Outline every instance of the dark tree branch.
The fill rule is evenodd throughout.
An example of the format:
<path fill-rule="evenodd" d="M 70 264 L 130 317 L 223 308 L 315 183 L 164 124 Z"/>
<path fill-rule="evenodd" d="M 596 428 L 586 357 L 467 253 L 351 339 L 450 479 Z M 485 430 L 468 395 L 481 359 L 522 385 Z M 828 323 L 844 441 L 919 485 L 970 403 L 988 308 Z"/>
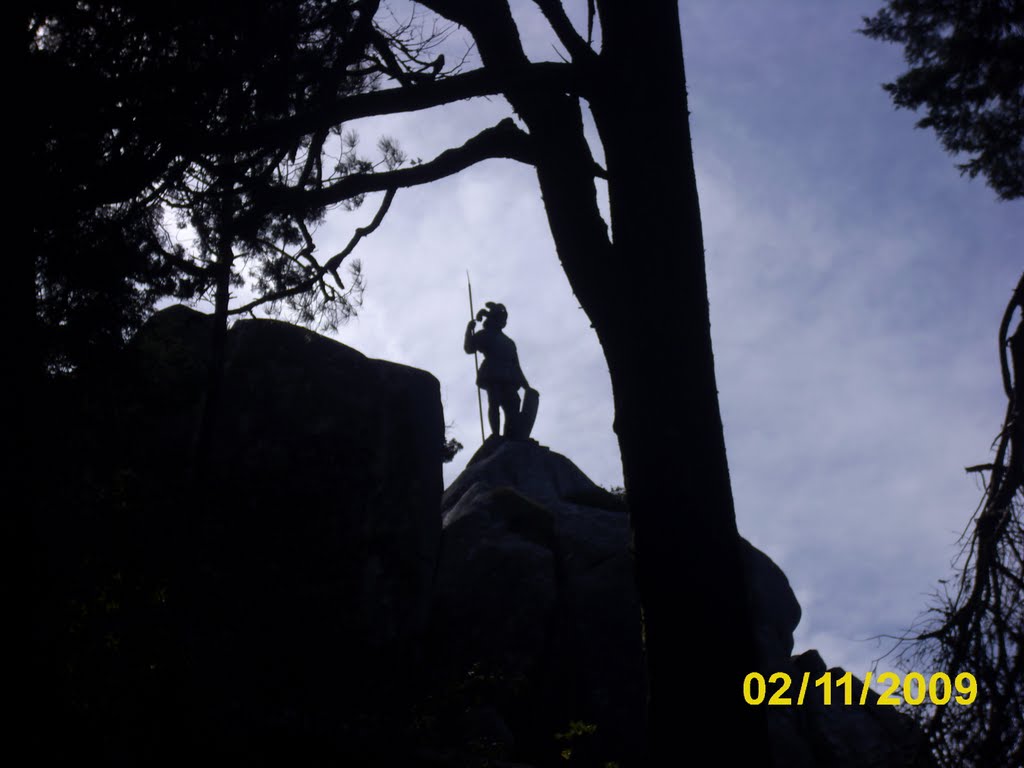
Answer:
<path fill-rule="evenodd" d="M 356 119 L 417 111 L 472 98 L 497 95 L 507 90 L 519 88 L 572 94 L 580 89 L 574 65 L 554 62 L 542 62 L 504 70 L 500 74 L 486 69 L 479 69 L 426 83 L 421 83 L 345 97 L 313 114 L 268 123 L 258 127 L 220 136 L 209 136 L 196 140 L 195 149 L 201 152 L 241 151 L 274 143 L 283 143 L 323 129 Z"/>
<path fill-rule="evenodd" d="M 399 61 L 392 48 L 392 41 L 378 30 L 374 30 L 371 36 L 371 40 L 374 48 L 379 54 L 384 72 L 398 82 L 404 87 L 408 87 L 416 83 L 416 78 Z"/>
<path fill-rule="evenodd" d="M 316 190 L 278 190 L 266 193 L 262 204 L 281 212 L 293 212 L 323 208 L 371 192 L 410 187 L 432 182 L 454 174 L 486 159 L 505 158 L 529 164 L 533 163 L 533 151 L 530 136 L 518 128 L 509 117 L 496 125 L 483 131 L 459 147 L 444 151 L 431 161 L 406 168 L 378 173 L 354 173 L 322 189 Z"/>
<path fill-rule="evenodd" d="M 250 313 L 264 304 L 277 302 L 300 295 L 317 286 L 326 274 L 330 273 L 338 283 L 340 288 L 344 288 L 337 271 L 345 258 L 351 254 L 360 241 L 379 227 L 391 206 L 397 190 L 393 188 L 386 190 L 384 198 L 374 217 L 367 226 L 357 228 L 349 242 L 344 248 L 321 265 L 312 257 L 313 241 L 307 227 L 300 221 L 300 225 L 306 245 L 300 253 L 310 259 L 315 266 L 315 273 L 291 287 L 264 295 L 244 305 L 229 311 L 229 315 Z"/>
<path fill-rule="evenodd" d="M 561 205 L 546 207 L 550 227 L 561 259 L 574 291 L 585 306 L 598 303 L 599 283 L 611 278 L 611 270 L 594 269 L 595 261 L 610 264 L 613 258 L 607 227 L 596 204 L 597 192 L 592 180 L 596 176 L 607 179 L 608 175 L 594 160 L 583 133 L 580 97 L 594 98 L 598 89 L 607 85 L 593 69 L 575 63 L 559 65 L 574 70 L 573 90 L 520 87 L 516 82 L 503 93 L 513 108 L 526 124 L 537 148 L 535 163 L 543 198 L 564 201 Z M 485 68 L 498 73 L 518 71 L 531 66 L 523 49 L 513 17 L 506 2 L 486 5 L 462 0 L 420 0 L 423 4 L 445 17 L 467 27 L 476 42 Z M 574 276 L 586 274 L 588 279 L 581 281 Z"/>
<path fill-rule="evenodd" d="M 585 40 L 576 31 L 568 17 L 560 0 L 533 0 L 548 21 L 560 41 L 575 61 L 581 63 L 593 61 L 597 55 Z"/>
<path fill-rule="evenodd" d="M 330 271 L 340 281 L 337 275 L 337 271 L 344 259 L 348 257 L 362 239 L 373 232 L 379 227 L 388 211 L 398 190 L 393 188 L 386 190 L 384 198 L 375 216 L 366 227 L 357 228 L 349 242 L 343 249 L 329 259 L 324 266 L 325 271 Z"/>
<path fill-rule="evenodd" d="M 989 463 L 987 464 L 983 464 L 971 466 L 965 468 L 965 472 L 970 473 L 977 473 L 985 471 L 994 469 L 996 465 Z"/>
<path fill-rule="evenodd" d="M 1013 386 L 1007 354 L 1009 326 L 1016 309 L 1021 308 L 1024 312 L 1024 275 L 1023 273 L 1014 291 L 1013 297 L 1007 306 L 1001 321 L 999 332 L 1000 357 L 1002 378 L 1005 392 L 1008 398 L 1013 398 Z"/>
<path fill-rule="evenodd" d="M 349 73 L 351 67 L 357 63 L 359 58 L 367 46 L 371 34 L 374 28 L 373 22 L 380 5 L 380 0 L 364 0 L 358 4 L 358 16 L 344 47 L 344 54 L 336 63 L 336 70 Z"/>

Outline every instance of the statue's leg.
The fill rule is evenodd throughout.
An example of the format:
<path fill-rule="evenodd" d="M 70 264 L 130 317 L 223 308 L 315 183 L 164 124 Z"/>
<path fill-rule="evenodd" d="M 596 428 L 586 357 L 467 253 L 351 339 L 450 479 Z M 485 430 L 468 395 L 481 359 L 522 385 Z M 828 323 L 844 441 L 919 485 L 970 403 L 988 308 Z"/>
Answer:
<path fill-rule="evenodd" d="M 500 401 L 497 393 L 490 389 L 487 390 L 488 400 L 488 420 L 492 435 L 500 435 Z"/>
<path fill-rule="evenodd" d="M 518 427 L 521 403 L 517 388 L 510 387 L 503 393 L 502 406 L 505 412 L 505 428 L 504 435 L 507 437 L 517 437 L 517 431 Z"/>

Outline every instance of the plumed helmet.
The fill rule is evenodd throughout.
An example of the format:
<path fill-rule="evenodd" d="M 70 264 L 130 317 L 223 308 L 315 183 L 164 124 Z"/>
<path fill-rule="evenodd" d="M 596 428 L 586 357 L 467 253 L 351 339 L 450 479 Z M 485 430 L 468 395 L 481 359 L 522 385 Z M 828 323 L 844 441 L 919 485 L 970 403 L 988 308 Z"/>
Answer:
<path fill-rule="evenodd" d="M 484 319 L 485 325 L 495 325 L 500 328 L 504 326 L 507 322 L 508 314 L 507 310 L 503 304 L 492 302 L 486 302 L 486 308 L 482 308 L 477 315 L 478 320 Z"/>

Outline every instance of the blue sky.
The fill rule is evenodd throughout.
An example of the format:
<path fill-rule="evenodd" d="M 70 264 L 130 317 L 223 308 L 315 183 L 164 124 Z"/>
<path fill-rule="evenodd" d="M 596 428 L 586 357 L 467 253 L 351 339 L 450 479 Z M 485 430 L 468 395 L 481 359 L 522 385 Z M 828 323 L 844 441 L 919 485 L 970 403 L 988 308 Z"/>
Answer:
<path fill-rule="evenodd" d="M 889 646 L 868 638 L 898 633 L 918 617 L 938 579 L 948 576 L 954 545 L 981 493 L 962 467 L 987 461 L 1005 406 L 999 377 L 996 336 L 999 319 L 1023 266 L 1021 203 L 1000 203 L 982 181 L 962 178 L 932 133 L 914 129 L 915 115 L 894 109 L 880 84 L 903 71 L 900 49 L 856 35 L 862 16 L 875 12 L 878 2 L 704 0 L 681 3 L 681 22 L 707 259 L 717 374 L 740 531 L 784 568 L 804 608 L 796 649 L 818 648 L 827 662 L 862 675 Z M 427 369 L 440 379 L 449 431 L 467 447 L 445 471 L 450 481 L 480 442 L 472 360 L 460 349 L 468 310 L 464 273 L 472 271 L 475 299 L 505 302 L 526 375 L 542 395 L 535 438 L 567 456 L 601 485 L 621 484 L 621 465 L 612 429 L 610 384 L 599 346 L 560 269 L 531 169 L 510 162 L 491 161 L 427 188 L 400 191 L 385 224 L 358 248 L 367 280 L 364 308 L 336 337 L 366 354 Z M 494 98 L 354 125 L 369 149 L 381 132 L 393 136 L 410 156 L 426 159 L 510 114 L 502 98 Z M 325 255 L 373 216 L 373 198 L 358 211 L 332 213 L 316 235 Z M 555 46 L 527 0 L 514 3 L 528 51 L 537 59 L 556 59 Z M 565 0 L 574 19 L 585 10 L 584 0 Z M 643 152 L 643 115 L 637 115 L 637 152 Z M 448 42 L 455 52 L 463 44 L 457 32 Z"/>

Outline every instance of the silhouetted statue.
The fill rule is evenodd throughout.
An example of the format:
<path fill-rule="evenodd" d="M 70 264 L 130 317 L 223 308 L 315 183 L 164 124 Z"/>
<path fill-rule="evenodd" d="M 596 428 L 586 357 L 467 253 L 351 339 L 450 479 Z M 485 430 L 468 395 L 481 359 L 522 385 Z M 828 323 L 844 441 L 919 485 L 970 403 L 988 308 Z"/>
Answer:
<path fill-rule="evenodd" d="M 487 302 L 486 307 L 478 312 L 476 318 L 470 320 L 466 330 L 464 348 L 466 353 L 483 352 L 484 358 L 477 375 L 477 386 L 486 391 L 488 396 L 488 418 L 493 436 L 500 434 L 500 410 L 505 412 L 505 436 L 520 439 L 528 438 L 535 418 L 538 398 L 536 390 L 531 389 L 520 366 L 515 342 L 501 331 L 507 323 L 508 313 L 503 304 Z M 526 408 L 520 413 L 520 397 L 518 391 L 520 387 L 526 391 Z M 483 329 L 474 333 L 475 323 L 483 319 Z"/>

